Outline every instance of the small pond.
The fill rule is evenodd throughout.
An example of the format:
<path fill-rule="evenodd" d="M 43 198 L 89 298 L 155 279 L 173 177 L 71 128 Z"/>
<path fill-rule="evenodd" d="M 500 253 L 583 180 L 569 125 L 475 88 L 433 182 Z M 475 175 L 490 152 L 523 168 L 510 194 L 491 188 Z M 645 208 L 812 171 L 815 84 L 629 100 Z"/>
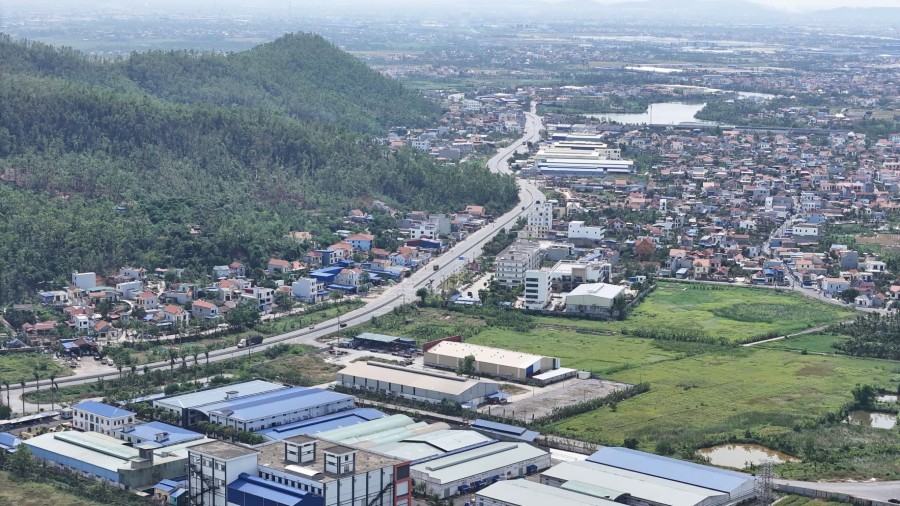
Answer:
<path fill-rule="evenodd" d="M 729 467 L 737 469 L 744 469 L 752 465 L 758 465 L 768 461 L 776 463 L 799 462 L 799 459 L 759 445 L 743 444 L 736 444 L 732 445 L 721 445 L 698 450 L 699 454 L 708 458 L 711 464 L 724 467 Z"/>
<path fill-rule="evenodd" d="M 874 428 L 885 429 L 891 429 L 895 427 L 897 422 L 897 416 L 889 413 L 871 412 L 858 410 L 850 412 L 846 422 L 855 425 L 860 425 Z"/>
<path fill-rule="evenodd" d="M 887 394 L 889 395 L 880 395 L 875 399 L 880 402 L 891 403 L 895 403 L 899 400 L 897 395 L 893 395 Z"/>

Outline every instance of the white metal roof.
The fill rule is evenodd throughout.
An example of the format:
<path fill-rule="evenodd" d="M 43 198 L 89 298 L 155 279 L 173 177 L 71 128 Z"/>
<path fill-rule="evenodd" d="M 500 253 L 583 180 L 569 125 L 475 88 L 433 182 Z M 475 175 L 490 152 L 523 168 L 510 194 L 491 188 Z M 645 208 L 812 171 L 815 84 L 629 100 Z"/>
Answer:
<path fill-rule="evenodd" d="M 547 454 L 547 452 L 533 446 L 523 443 L 498 442 L 493 444 L 447 456 L 412 466 L 411 469 L 426 474 L 432 479 L 444 484 L 466 479 L 472 476 L 484 474 L 531 459 L 537 458 Z"/>
<path fill-rule="evenodd" d="M 603 283 L 586 283 L 578 286 L 569 293 L 568 296 L 592 296 L 607 299 L 612 299 L 624 292 L 624 287 L 620 286 Z"/>
<path fill-rule="evenodd" d="M 443 341 L 429 349 L 427 353 L 449 356 L 461 359 L 471 355 L 475 357 L 476 362 L 483 363 L 488 363 L 521 368 L 526 368 L 542 360 L 544 357 L 527 353 L 465 343 L 449 341 Z"/>
<path fill-rule="evenodd" d="M 339 374 L 347 375 L 417 388 L 450 395 L 460 395 L 481 383 L 498 385 L 494 382 L 472 379 L 429 371 L 411 369 L 374 362 L 353 362 L 339 372 Z"/>
<path fill-rule="evenodd" d="M 520 506 L 544 506 L 548 505 L 559 506 L 613 506 L 619 503 L 604 499 L 538 483 L 523 479 L 516 479 L 497 482 L 477 492 L 476 496 L 493 499 Z"/>

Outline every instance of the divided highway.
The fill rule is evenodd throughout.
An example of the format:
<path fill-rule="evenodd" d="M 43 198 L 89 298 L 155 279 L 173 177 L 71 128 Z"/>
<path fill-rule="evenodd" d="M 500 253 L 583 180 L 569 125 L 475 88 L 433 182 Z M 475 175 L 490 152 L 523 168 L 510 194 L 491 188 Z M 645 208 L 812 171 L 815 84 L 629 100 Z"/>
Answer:
<path fill-rule="evenodd" d="M 436 289 L 441 283 L 474 258 L 480 255 L 483 247 L 502 229 L 509 229 L 521 216 L 525 215 L 532 204 L 543 196 L 540 190 L 527 180 L 518 179 L 520 202 L 515 208 L 473 234 L 402 282 L 388 289 L 365 306 L 328 321 L 317 324 L 314 329 L 306 328 L 270 337 L 261 345 L 253 347 L 249 351 L 254 353 L 280 343 L 303 344 L 324 347 L 316 339 L 337 331 L 342 323 L 350 327 L 368 323 L 372 318 L 389 313 L 394 308 L 416 300 L 415 292 L 420 288 Z M 493 173 L 510 174 L 506 160 L 515 152 L 524 148 L 525 143 L 538 141 L 542 127 L 541 117 L 535 115 L 533 111 L 527 113 L 524 135 L 507 147 L 501 148 L 495 156 L 489 160 L 488 166 Z M 99 378 L 112 379 L 119 377 L 117 371 L 59 378 L 55 382 L 62 387 L 93 382 Z M 224 360 L 248 353 L 248 350 L 232 347 L 210 352 L 209 362 Z M 170 363 L 166 361 L 146 365 L 152 370 L 168 367 Z M 27 382 L 25 391 L 34 390 L 38 382 Z M 39 384 L 45 388 L 49 385 L 49 380 L 42 380 Z M 15 406 L 22 401 L 17 399 L 11 403 Z M 438 270 L 434 270 L 433 265 L 439 266 Z"/>

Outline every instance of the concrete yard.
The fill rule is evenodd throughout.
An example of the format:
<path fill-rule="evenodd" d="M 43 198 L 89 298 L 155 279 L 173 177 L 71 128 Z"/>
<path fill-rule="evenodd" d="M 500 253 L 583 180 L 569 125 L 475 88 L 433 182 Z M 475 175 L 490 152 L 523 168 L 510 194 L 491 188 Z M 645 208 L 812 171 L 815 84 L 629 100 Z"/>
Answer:
<path fill-rule="evenodd" d="M 631 385 L 605 380 L 595 379 L 581 380 L 573 378 L 543 388 L 523 386 L 528 392 L 510 397 L 508 404 L 483 406 L 478 411 L 480 412 L 509 417 L 529 422 L 534 418 L 539 418 L 549 414 L 555 407 L 561 407 L 582 402 L 596 398 L 604 397 L 614 392 L 625 388 Z"/>

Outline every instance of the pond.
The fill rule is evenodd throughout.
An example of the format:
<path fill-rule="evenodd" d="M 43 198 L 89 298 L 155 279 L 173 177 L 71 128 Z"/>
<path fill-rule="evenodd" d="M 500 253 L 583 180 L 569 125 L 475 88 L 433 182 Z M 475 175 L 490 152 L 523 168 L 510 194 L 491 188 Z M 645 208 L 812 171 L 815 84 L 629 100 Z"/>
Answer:
<path fill-rule="evenodd" d="M 859 410 L 850 412 L 846 422 L 855 425 L 859 425 L 881 429 L 891 429 L 895 427 L 897 422 L 897 416 L 889 413 L 871 412 Z"/>
<path fill-rule="evenodd" d="M 879 402 L 891 403 L 895 403 L 899 400 L 897 395 L 893 395 L 887 394 L 889 395 L 880 395 L 875 399 Z"/>
<path fill-rule="evenodd" d="M 587 116 L 607 121 L 623 124 L 644 124 L 667 125 L 677 125 L 683 123 L 714 126 L 715 122 L 702 122 L 694 117 L 707 104 L 703 103 L 663 102 L 651 104 L 644 113 L 606 113 L 588 114 Z"/>
<path fill-rule="evenodd" d="M 752 465 L 758 465 L 768 461 L 776 463 L 799 462 L 799 459 L 788 455 L 759 445 L 745 444 L 736 444 L 734 445 L 722 445 L 698 450 L 699 454 L 708 458 L 711 464 L 724 467 L 729 467 L 737 469 L 744 469 Z"/>

